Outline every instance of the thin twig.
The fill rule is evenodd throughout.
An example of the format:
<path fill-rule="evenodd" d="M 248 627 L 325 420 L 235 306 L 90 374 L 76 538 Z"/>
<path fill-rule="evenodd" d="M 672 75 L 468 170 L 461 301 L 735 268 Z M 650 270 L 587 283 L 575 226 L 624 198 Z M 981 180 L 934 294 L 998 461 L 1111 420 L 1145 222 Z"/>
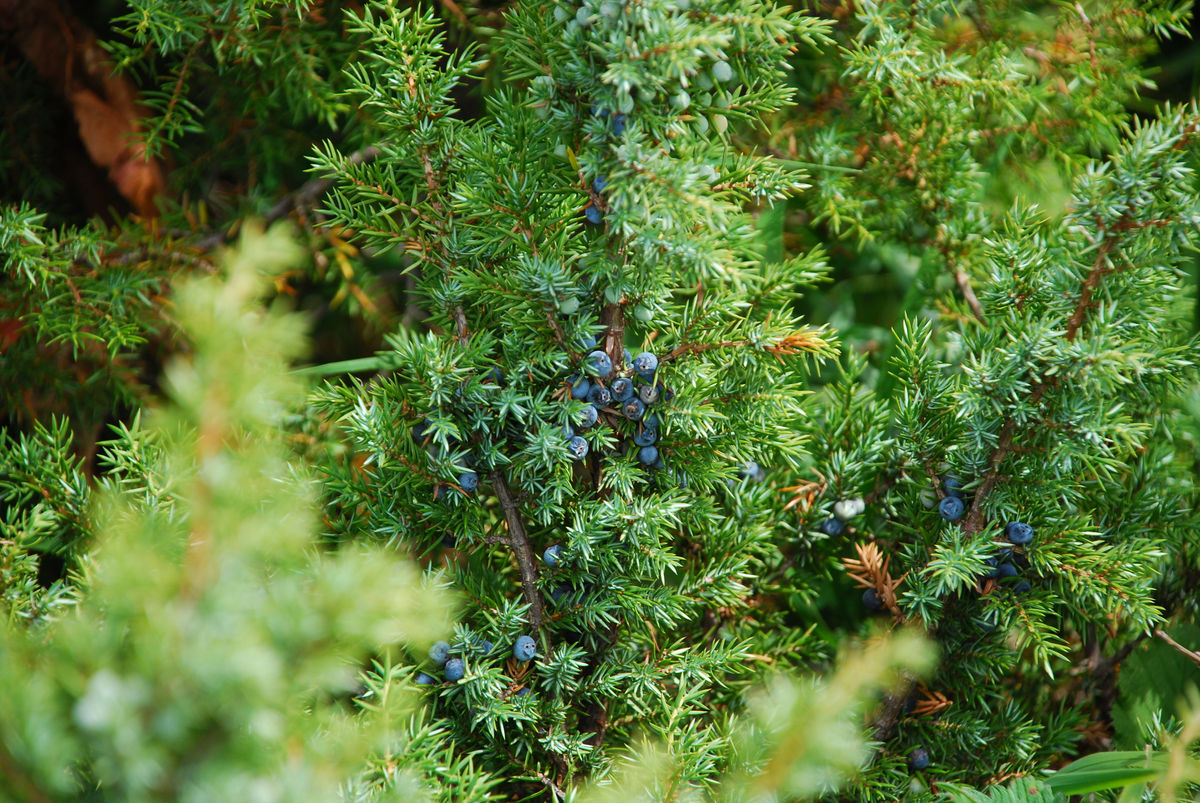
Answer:
<path fill-rule="evenodd" d="M 619 365 L 623 362 L 624 344 L 624 328 L 625 324 L 623 312 L 623 307 L 620 303 L 608 304 L 606 311 L 607 335 L 604 350 L 610 357 L 614 365 Z"/>
<path fill-rule="evenodd" d="M 954 277 L 959 289 L 975 317 L 981 322 L 986 322 L 981 304 L 972 287 L 968 275 L 960 268 L 954 270 Z"/>
<path fill-rule="evenodd" d="M 538 571 L 536 561 L 517 505 L 506 479 L 501 471 L 497 470 L 492 473 L 492 483 L 508 525 L 510 546 L 516 558 L 519 567 L 524 595 L 530 607 L 529 614 L 529 624 L 536 630 L 541 630 L 543 618 L 543 602 L 537 586 Z"/>
<path fill-rule="evenodd" d="M 288 215 L 291 211 L 309 206 L 330 189 L 335 181 L 335 177 L 325 177 L 310 180 L 293 192 L 284 196 L 265 215 L 265 222 L 270 224 Z M 238 227 L 232 227 L 227 229 L 211 233 L 199 241 L 197 247 L 202 251 L 208 251 L 230 240 Z M 369 146 L 351 154 L 348 160 L 349 164 L 356 166 L 374 161 L 380 154 L 380 149 L 374 146 Z"/>
<path fill-rule="evenodd" d="M 1155 635 L 1164 641 L 1173 648 L 1198 665 L 1200 665 L 1200 652 L 1190 650 L 1174 640 L 1164 631 L 1160 629 L 1155 629 Z"/>
<path fill-rule="evenodd" d="M 442 4 L 451 15 L 464 27 L 469 27 L 470 23 L 466 15 L 458 4 L 452 0 L 439 0 Z"/>
<path fill-rule="evenodd" d="M 914 674 L 907 672 L 902 672 L 900 685 L 892 692 L 885 694 L 883 702 L 876 711 L 872 720 L 873 736 L 874 740 L 882 742 L 887 740 L 900 718 L 908 698 L 917 682 L 917 678 Z"/>
<path fill-rule="evenodd" d="M 515 764 L 535 777 L 543 784 L 550 793 L 554 802 L 565 800 L 565 792 L 549 776 L 537 769 L 527 766 L 516 756 L 508 745 L 502 741 L 498 743 L 501 748 Z M 561 755 L 551 753 L 555 758 L 561 761 Z"/>
<path fill-rule="evenodd" d="M 971 534 L 979 532 L 983 525 L 983 506 L 998 480 L 1003 463 L 1012 450 L 1013 441 L 1016 434 L 1016 420 L 1008 416 L 1002 426 L 996 444 L 988 461 L 988 468 L 983 480 L 977 488 L 963 528 L 964 533 Z M 1067 323 L 1064 335 L 1068 342 L 1073 341 L 1084 323 L 1095 290 L 1105 275 L 1112 272 L 1109 256 L 1117 243 L 1117 237 L 1109 233 L 1101 244 L 1089 274 L 1082 284 L 1076 305 Z M 1055 386 L 1063 374 L 1059 373 L 1034 384 L 1027 401 L 1029 407 L 1037 405 L 1047 390 Z"/>
<path fill-rule="evenodd" d="M 828 342 L 819 336 L 818 331 L 809 329 L 792 332 L 771 345 L 761 346 L 761 350 L 772 354 L 777 357 L 794 355 L 804 352 L 817 353 L 828 346 Z M 715 349 L 758 347 L 753 341 L 745 339 L 704 343 L 687 343 L 676 348 L 659 359 L 660 364 L 672 361 L 684 355 L 696 354 Z"/>
<path fill-rule="evenodd" d="M 459 344 L 464 346 L 468 344 L 469 334 L 465 312 L 462 305 L 459 304 L 454 307 L 453 318 L 455 324 L 456 338 Z"/>
<path fill-rule="evenodd" d="M 962 528 L 964 533 L 971 534 L 979 532 L 983 525 L 983 503 L 997 484 L 1003 463 L 1011 451 L 1016 431 L 1016 421 L 1010 417 L 1005 419 L 996 444 L 988 460 L 988 468 L 983 480 L 975 491 L 970 510 Z M 1049 387 L 1053 385 L 1060 375 L 1056 375 L 1045 382 L 1036 384 L 1029 397 L 1028 402 L 1030 406 L 1036 405 Z"/>
<path fill-rule="evenodd" d="M 1075 309 L 1069 319 L 1065 333 L 1065 339 L 1069 342 L 1074 340 L 1085 319 L 1088 310 L 1091 305 L 1093 294 L 1103 278 L 1113 270 L 1109 262 L 1109 256 L 1116 245 L 1116 238 L 1109 234 L 1100 245 L 1090 273 L 1082 285 Z"/>

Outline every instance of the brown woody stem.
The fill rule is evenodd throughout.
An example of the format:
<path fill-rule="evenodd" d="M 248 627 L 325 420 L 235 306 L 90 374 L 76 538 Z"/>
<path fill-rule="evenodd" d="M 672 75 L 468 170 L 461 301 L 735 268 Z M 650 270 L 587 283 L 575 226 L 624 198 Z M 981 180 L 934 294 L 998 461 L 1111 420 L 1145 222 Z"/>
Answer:
<path fill-rule="evenodd" d="M 543 618 L 543 604 L 537 585 L 538 572 L 537 565 L 518 506 L 506 479 L 500 470 L 492 472 L 492 483 L 507 522 L 509 533 L 509 545 L 512 549 L 518 564 L 524 596 L 529 605 L 529 624 L 536 630 L 541 630 Z"/>

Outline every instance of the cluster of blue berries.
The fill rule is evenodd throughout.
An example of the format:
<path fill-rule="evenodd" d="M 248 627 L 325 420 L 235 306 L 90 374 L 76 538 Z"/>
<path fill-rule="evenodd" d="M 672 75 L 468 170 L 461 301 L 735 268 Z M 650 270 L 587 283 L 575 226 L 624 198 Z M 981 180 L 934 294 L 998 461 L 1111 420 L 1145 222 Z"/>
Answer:
<path fill-rule="evenodd" d="M 447 641 L 436 641 L 429 650 L 429 657 L 434 664 L 442 668 L 443 677 L 446 682 L 457 682 L 465 676 L 466 666 L 464 658 L 456 656 L 452 657 L 452 647 Z M 537 656 L 536 642 L 530 635 L 521 635 L 515 641 L 512 648 L 512 655 L 518 662 L 525 663 Z M 490 641 L 478 640 L 475 646 L 478 652 L 486 656 L 492 654 L 496 648 Z M 418 685 L 433 685 L 437 683 L 436 678 L 425 672 L 419 672 L 415 681 Z"/>
<path fill-rule="evenodd" d="M 840 500 L 834 504 L 833 511 L 834 515 L 822 521 L 818 528 L 820 532 L 831 537 L 836 537 L 845 531 L 845 523 L 865 511 L 865 501 L 860 497 L 854 497 Z"/>
<path fill-rule="evenodd" d="M 637 449 L 637 459 L 644 465 L 658 469 L 665 467 L 657 445 L 661 419 L 649 409 L 659 402 L 670 399 L 673 394 L 655 379 L 659 360 L 652 352 L 643 352 L 633 357 L 628 350 L 624 350 L 624 363 L 632 369 L 629 376 L 619 375 L 608 353 L 595 349 L 596 341 L 590 338 L 588 345 L 592 350 L 584 358 L 582 374 L 569 379 L 571 398 L 588 402 L 576 424 L 581 430 L 594 426 L 604 412 L 622 416 L 636 427 L 632 440 Z M 569 425 L 564 430 L 568 451 L 574 460 L 582 460 L 589 452 L 588 442 Z"/>
<path fill-rule="evenodd" d="M 946 495 L 936 504 L 940 516 L 947 521 L 954 522 L 961 518 L 966 509 L 963 492 L 963 484 L 953 475 L 947 475 L 942 480 L 942 489 Z M 1014 554 L 1013 550 L 1009 549 L 987 560 L 989 570 L 984 574 L 984 578 L 1005 581 L 1013 580 L 1019 573 L 1017 562 L 1021 557 Z M 1013 545 L 1022 546 L 1031 542 L 1034 536 L 1033 527 L 1024 522 L 1016 521 L 1007 523 L 1004 532 L 1005 536 Z M 1025 580 L 1018 580 L 1012 587 L 1013 592 L 1022 593 L 1032 590 L 1031 584 Z M 924 497 L 929 492 L 922 492 Z"/>
<path fill-rule="evenodd" d="M 985 579 L 994 579 L 1001 582 L 1015 580 L 1011 590 L 1016 593 L 1025 593 L 1033 588 L 1027 580 L 1019 579 L 1019 565 L 1024 565 L 1022 557 L 1009 548 L 986 561 L 990 569 L 983 575 Z M 1026 523 L 1017 521 L 1008 523 L 1005 528 L 1005 537 L 1015 546 L 1022 546 L 1031 542 L 1034 536 L 1034 529 Z"/>

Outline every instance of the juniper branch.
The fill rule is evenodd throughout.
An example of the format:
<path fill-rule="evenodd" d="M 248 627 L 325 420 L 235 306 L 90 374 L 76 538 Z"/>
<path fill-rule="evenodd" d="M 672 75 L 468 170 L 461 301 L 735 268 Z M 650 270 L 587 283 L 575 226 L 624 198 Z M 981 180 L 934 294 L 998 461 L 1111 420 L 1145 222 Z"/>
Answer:
<path fill-rule="evenodd" d="M 516 502 L 506 479 L 501 471 L 497 470 L 492 472 L 492 484 L 498 498 L 509 529 L 509 544 L 517 561 L 521 577 L 522 589 L 529 606 L 529 623 L 534 629 L 540 631 L 542 627 L 543 617 L 543 604 L 537 585 L 538 571 L 535 557 L 529 543 L 528 536 Z"/>

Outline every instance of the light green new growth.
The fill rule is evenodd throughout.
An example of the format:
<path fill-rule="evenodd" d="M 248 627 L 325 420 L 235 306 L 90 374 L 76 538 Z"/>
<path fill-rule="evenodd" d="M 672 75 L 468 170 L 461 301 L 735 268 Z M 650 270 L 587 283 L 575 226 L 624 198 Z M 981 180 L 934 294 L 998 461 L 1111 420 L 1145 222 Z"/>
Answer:
<path fill-rule="evenodd" d="M 248 233 L 229 261 L 228 276 L 191 280 L 177 290 L 175 310 L 180 325 L 193 339 L 193 351 L 168 367 L 171 404 L 155 412 L 145 434 L 158 442 L 171 486 L 138 494 L 115 479 L 94 508 L 96 539 L 85 565 L 82 597 L 73 610 L 38 630 L 4 629 L 0 643 L 0 772 L 8 795 L 31 801 L 62 799 L 198 801 L 254 799 L 328 801 L 361 772 L 370 753 L 384 749 L 409 705 L 404 689 L 391 689 L 385 700 L 367 690 L 370 716 L 354 713 L 359 661 L 379 650 L 394 652 L 407 642 L 420 648 L 447 627 L 448 597 L 422 581 L 413 567 L 385 552 L 352 545 L 332 555 L 314 551 L 314 484 L 286 460 L 275 427 L 304 390 L 287 372 L 288 362 L 302 353 L 305 338 L 299 319 L 258 308 L 262 272 L 293 261 L 296 247 L 282 229 L 264 235 Z M 142 433 L 128 430 L 114 450 L 114 462 L 125 466 Z"/>

